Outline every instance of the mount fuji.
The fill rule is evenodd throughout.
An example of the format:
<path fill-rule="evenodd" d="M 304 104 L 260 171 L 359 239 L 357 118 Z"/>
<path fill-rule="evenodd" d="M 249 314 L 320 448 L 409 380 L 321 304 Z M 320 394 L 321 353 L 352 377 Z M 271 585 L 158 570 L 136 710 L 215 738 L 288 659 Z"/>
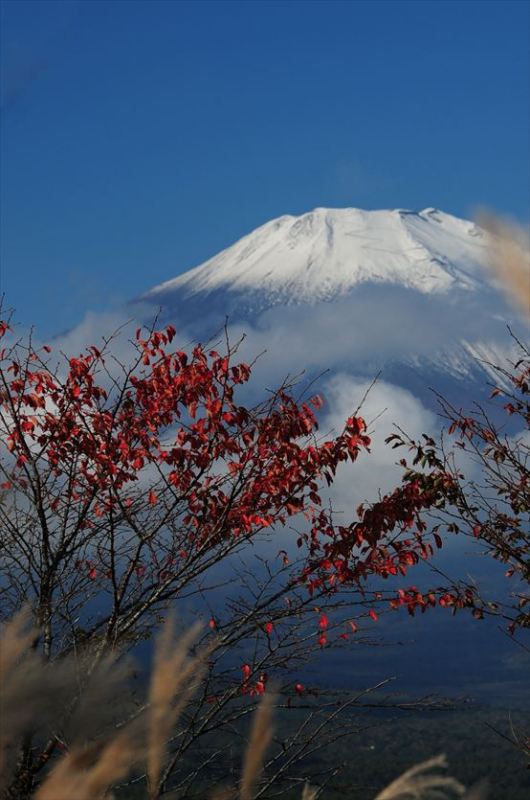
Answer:
<path fill-rule="evenodd" d="M 299 216 L 287 215 L 271 220 L 202 264 L 151 289 L 140 299 L 144 309 L 160 309 L 162 321 L 171 321 L 195 337 L 204 338 L 216 332 L 226 319 L 235 332 L 249 332 L 250 345 L 256 353 L 267 349 L 279 372 L 314 371 L 329 367 L 368 376 L 382 369 L 384 378 L 425 398 L 427 384 L 446 388 L 448 377 L 457 394 L 467 385 L 483 384 L 492 373 L 490 365 L 504 359 L 508 340 L 506 325 L 513 317 L 488 270 L 488 234 L 473 223 L 430 207 L 421 211 L 338 209 L 319 208 Z"/>
<path fill-rule="evenodd" d="M 418 212 L 402 210 L 382 211 L 364 211 L 352 208 L 338 209 L 318 208 L 298 217 L 286 215 L 268 222 L 203 264 L 152 289 L 143 299 L 151 302 L 171 305 L 196 298 L 211 301 L 221 295 L 236 313 L 256 313 L 274 305 L 313 304 L 343 296 L 362 283 L 384 283 L 398 285 L 427 294 L 448 292 L 455 289 L 475 290 L 484 279 L 484 267 L 487 261 L 485 233 L 472 223 L 431 208 Z"/>

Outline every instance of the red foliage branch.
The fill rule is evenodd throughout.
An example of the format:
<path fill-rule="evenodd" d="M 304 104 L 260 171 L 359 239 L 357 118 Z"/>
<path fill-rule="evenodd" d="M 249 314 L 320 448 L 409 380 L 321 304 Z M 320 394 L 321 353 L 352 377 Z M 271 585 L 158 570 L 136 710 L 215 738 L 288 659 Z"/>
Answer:
<path fill-rule="evenodd" d="M 348 526 L 334 526 L 330 512 L 323 507 L 319 490 L 322 479 L 331 484 L 341 461 L 354 460 L 371 444 L 362 418 L 350 416 L 339 436 L 320 442 L 315 437 L 318 426 L 313 409 L 321 404 L 320 397 L 300 405 L 282 388 L 256 410 L 236 404 L 235 389 L 249 380 L 251 369 L 248 364 L 232 364 L 231 351 L 225 356 L 197 345 L 191 354 L 169 348 L 176 331 L 170 326 L 143 337 L 140 329 L 136 334 L 137 356 L 132 368 L 124 369 L 122 383 L 112 382 L 110 391 L 98 381 L 98 375 L 108 376 L 106 351 L 90 346 L 84 354 L 68 360 L 65 376 L 50 367 L 50 347 L 21 351 L 20 347 L 3 348 L 0 396 L 5 443 L 13 458 L 9 467 L 3 462 L 4 488 L 14 487 L 26 492 L 31 485 L 45 539 L 54 531 L 54 542 L 48 537 L 50 565 L 56 571 L 67 555 L 82 543 L 91 544 L 92 557 L 75 559 L 91 580 L 117 580 L 104 545 L 110 531 L 119 523 L 128 525 L 140 542 L 149 544 L 169 520 L 179 522 L 178 550 L 170 547 L 162 566 L 153 547 L 150 555 L 161 582 L 202 552 L 241 537 L 251 537 L 264 528 L 286 523 L 290 516 L 303 514 L 310 530 L 299 537 L 298 544 L 307 546 L 307 562 L 299 577 L 310 588 L 331 591 L 339 584 L 361 583 L 372 573 L 383 577 L 401 573 L 433 551 L 420 535 L 426 529 L 417 514 L 439 496 L 441 488 L 413 481 L 361 514 L 361 519 Z M 140 562 L 134 546 L 129 557 L 121 560 L 121 582 L 129 580 L 132 566 L 137 577 L 145 578 L 148 565 Z M 405 532 L 417 525 L 414 538 L 399 538 L 394 531 Z M 1 336 L 9 331 L 2 325 Z"/>
<path fill-rule="evenodd" d="M 529 605 L 530 557 L 530 351 L 517 341 L 523 356 L 509 369 L 496 367 L 500 380 L 491 392 L 491 399 L 499 398 L 489 411 L 478 404 L 471 413 L 456 408 L 440 397 L 442 413 L 448 423 L 448 435 L 454 443 L 449 451 L 445 443 L 424 435 L 423 442 L 416 442 L 396 433 L 388 439 L 396 447 L 406 446 L 414 455 L 411 466 L 403 459 L 404 485 L 397 490 L 397 496 L 403 497 L 411 485 L 419 484 L 423 489 L 425 500 L 424 511 L 431 512 L 430 531 L 441 546 L 440 532 L 469 535 L 490 557 L 507 565 L 505 576 L 514 581 L 510 601 L 484 601 L 476 588 L 453 582 L 443 593 L 439 602 L 454 609 L 467 606 L 479 620 L 486 614 L 501 614 L 508 622 L 508 629 L 512 634 L 517 628 L 530 627 Z M 432 601 L 411 591 L 397 600 L 412 610 L 417 603 L 422 607 Z M 476 479 L 466 475 L 458 465 L 462 453 L 467 453 L 478 473 Z"/>

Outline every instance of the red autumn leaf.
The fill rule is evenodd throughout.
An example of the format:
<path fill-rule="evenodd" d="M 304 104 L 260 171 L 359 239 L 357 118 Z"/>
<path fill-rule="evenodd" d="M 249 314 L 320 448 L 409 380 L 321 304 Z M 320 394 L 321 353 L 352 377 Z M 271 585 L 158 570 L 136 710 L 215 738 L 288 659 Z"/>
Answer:
<path fill-rule="evenodd" d="M 322 396 L 318 394 L 317 394 L 310 399 L 311 404 L 318 410 L 319 409 L 324 405 L 324 400 Z"/>
<path fill-rule="evenodd" d="M 11 331 L 11 329 L 9 325 L 4 320 L 0 320 L 0 338 L 1 338 L 8 332 L 6 331 Z"/>

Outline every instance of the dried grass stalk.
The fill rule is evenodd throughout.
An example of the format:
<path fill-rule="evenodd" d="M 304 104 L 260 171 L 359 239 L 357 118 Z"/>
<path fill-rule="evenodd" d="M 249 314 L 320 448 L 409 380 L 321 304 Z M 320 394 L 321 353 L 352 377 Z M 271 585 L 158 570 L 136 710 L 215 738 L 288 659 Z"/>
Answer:
<path fill-rule="evenodd" d="M 466 789 L 455 779 L 435 771 L 448 767 L 445 755 L 440 755 L 412 767 L 404 773 L 376 796 L 375 800 L 426 800 L 431 799 L 444 800 L 455 795 L 460 798 Z"/>
<path fill-rule="evenodd" d="M 251 800 L 254 788 L 261 774 L 265 752 L 272 738 L 273 729 L 272 722 L 272 709 L 274 697 L 268 692 L 263 698 L 257 709 L 255 721 L 252 727 L 249 743 L 245 755 L 240 786 L 240 794 L 241 800 Z"/>
<path fill-rule="evenodd" d="M 0 727 L 0 773 L 5 779 L 5 769 L 8 748 L 16 741 L 19 731 L 19 727 L 16 723 L 21 721 L 20 708 L 17 695 L 16 669 L 31 646 L 37 634 L 36 629 L 28 627 L 30 622 L 30 613 L 28 608 L 22 610 L 11 620 L 3 626 L 0 635 L 0 707 L 2 711 L 2 723 Z M 13 718 L 13 711 L 17 711 L 18 706 L 18 720 Z M 0 780 L 0 790 L 2 787 L 2 780 Z"/>
<path fill-rule="evenodd" d="M 0 636 L 1 643 L 0 652 L 0 685 L 3 685 L 9 674 L 16 665 L 22 656 L 29 648 L 37 635 L 37 631 L 33 627 L 28 628 L 30 620 L 30 614 L 29 609 L 25 608 L 19 612 L 16 616 L 3 626 Z"/>
<path fill-rule="evenodd" d="M 150 683 L 147 740 L 147 772 L 149 784 L 149 798 L 158 797 L 160 780 L 167 755 L 167 744 L 172 730 L 180 715 L 194 693 L 203 674 L 205 653 L 196 658 L 188 659 L 188 649 L 197 636 L 199 625 L 195 626 L 189 631 L 174 645 L 173 640 L 174 620 L 168 619 L 164 625 L 158 639 L 155 655 L 153 672 Z"/>

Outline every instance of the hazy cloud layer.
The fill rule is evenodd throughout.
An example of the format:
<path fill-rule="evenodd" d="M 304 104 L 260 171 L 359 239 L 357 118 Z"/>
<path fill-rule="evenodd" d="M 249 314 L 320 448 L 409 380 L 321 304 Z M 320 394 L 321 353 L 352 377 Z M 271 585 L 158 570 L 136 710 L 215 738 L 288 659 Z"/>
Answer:
<path fill-rule="evenodd" d="M 374 373 L 389 362 L 409 361 L 420 358 L 436 358 L 441 351 L 455 348 L 463 341 L 497 342 L 500 347 L 508 342 L 506 324 L 515 317 L 499 300 L 499 296 L 488 293 L 459 293 L 458 297 L 422 295 L 416 292 L 393 287 L 366 287 L 357 291 L 350 297 L 331 303 L 321 303 L 314 307 L 303 306 L 277 307 L 264 312 L 254 324 L 241 323 L 230 326 L 231 337 L 236 340 L 242 333 L 246 333 L 245 355 L 267 351 L 258 368 L 266 375 L 296 373 L 303 369 L 313 370 L 332 369 L 359 371 L 360 366 L 371 368 Z"/>

